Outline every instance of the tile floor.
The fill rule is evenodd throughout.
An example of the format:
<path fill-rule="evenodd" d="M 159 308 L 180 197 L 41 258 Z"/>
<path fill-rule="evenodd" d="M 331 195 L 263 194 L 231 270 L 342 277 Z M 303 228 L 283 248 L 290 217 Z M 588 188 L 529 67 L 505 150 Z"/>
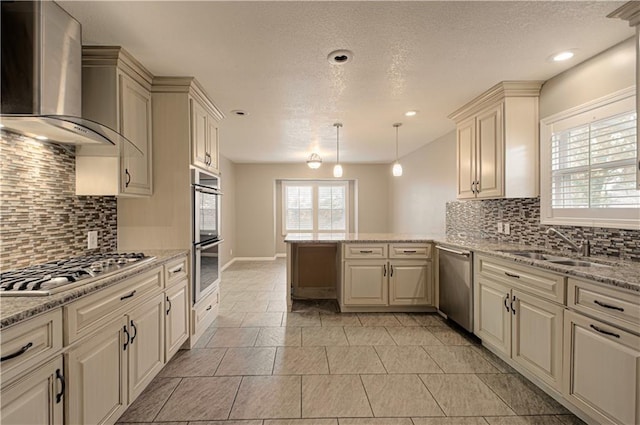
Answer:
<path fill-rule="evenodd" d="M 562 425 L 583 423 L 493 355 L 434 314 L 337 314 L 314 311 L 286 313 L 286 273 L 284 259 L 271 262 L 236 262 L 222 274 L 220 314 L 193 350 L 181 350 L 119 420 L 121 424 L 226 425 Z"/>

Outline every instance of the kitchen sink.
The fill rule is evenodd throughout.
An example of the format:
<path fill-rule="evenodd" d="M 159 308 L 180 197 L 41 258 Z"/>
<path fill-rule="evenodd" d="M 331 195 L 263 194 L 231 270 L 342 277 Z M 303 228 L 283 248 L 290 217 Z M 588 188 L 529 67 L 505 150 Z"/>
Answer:
<path fill-rule="evenodd" d="M 594 266 L 599 267 L 610 267 L 610 266 L 588 261 L 578 260 L 567 257 L 556 256 L 542 253 L 542 251 L 534 250 L 530 251 L 520 250 L 503 250 L 503 252 L 522 257 L 545 261 L 556 264 L 578 267 L 590 267 Z"/>

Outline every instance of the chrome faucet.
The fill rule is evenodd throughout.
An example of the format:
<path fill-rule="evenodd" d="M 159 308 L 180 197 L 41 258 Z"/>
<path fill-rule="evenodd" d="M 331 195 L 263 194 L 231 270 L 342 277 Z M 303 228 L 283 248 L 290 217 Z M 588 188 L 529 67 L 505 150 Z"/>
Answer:
<path fill-rule="evenodd" d="M 547 235 L 555 235 L 571 246 L 572 248 L 583 256 L 590 256 L 590 244 L 588 240 L 584 239 L 579 245 L 570 240 L 569 238 L 560 232 L 556 228 L 550 227 L 546 232 Z"/>

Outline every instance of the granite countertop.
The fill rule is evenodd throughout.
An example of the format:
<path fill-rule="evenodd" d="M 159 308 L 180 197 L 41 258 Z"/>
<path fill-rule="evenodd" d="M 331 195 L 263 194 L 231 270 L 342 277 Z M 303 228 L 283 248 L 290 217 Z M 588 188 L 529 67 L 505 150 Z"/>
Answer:
<path fill-rule="evenodd" d="M 48 296 L 10 296 L 0 297 L 0 329 L 4 328 L 28 318 L 71 302 L 81 297 L 110 286 L 172 260 L 188 254 L 188 250 L 145 250 L 146 255 L 156 258 L 152 261 L 148 262 L 114 275 L 80 286 Z"/>
<path fill-rule="evenodd" d="M 542 247 L 501 242 L 487 239 L 438 235 L 422 235 L 383 233 L 337 233 L 333 234 L 311 233 L 296 233 L 286 235 L 285 242 L 290 243 L 310 243 L 387 242 L 431 242 L 455 247 L 514 261 L 521 264 L 535 266 L 574 277 L 582 278 L 636 292 L 640 292 L 640 263 L 629 261 L 623 261 L 606 257 L 595 257 L 581 258 L 576 253 L 553 251 Z M 534 250 L 543 252 L 553 255 L 573 258 L 609 266 L 605 267 L 598 266 L 582 267 L 565 265 L 514 255 L 506 251 L 515 251 L 518 250 Z"/>

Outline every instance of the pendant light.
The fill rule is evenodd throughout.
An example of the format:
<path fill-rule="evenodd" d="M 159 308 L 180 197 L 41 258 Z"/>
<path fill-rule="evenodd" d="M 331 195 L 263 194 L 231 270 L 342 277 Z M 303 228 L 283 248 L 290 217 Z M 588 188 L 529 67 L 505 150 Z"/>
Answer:
<path fill-rule="evenodd" d="M 340 178 L 343 174 L 343 170 L 339 160 L 339 130 L 342 126 L 342 124 L 340 123 L 336 123 L 335 122 L 334 127 L 336 127 L 337 134 L 336 141 L 337 139 L 336 156 L 336 164 L 334 167 L 333 172 L 333 176 L 336 178 Z"/>
<path fill-rule="evenodd" d="M 316 153 L 312 153 L 307 161 L 307 165 L 312 169 L 317 169 L 321 166 L 322 162 L 322 160 L 320 156 Z"/>
<path fill-rule="evenodd" d="M 402 176 L 403 172 L 402 166 L 401 165 L 398 160 L 398 128 L 403 124 L 399 123 L 396 123 L 392 125 L 394 126 L 396 130 L 396 159 L 394 163 L 392 168 L 392 172 L 393 176 L 397 177 Z"/>

